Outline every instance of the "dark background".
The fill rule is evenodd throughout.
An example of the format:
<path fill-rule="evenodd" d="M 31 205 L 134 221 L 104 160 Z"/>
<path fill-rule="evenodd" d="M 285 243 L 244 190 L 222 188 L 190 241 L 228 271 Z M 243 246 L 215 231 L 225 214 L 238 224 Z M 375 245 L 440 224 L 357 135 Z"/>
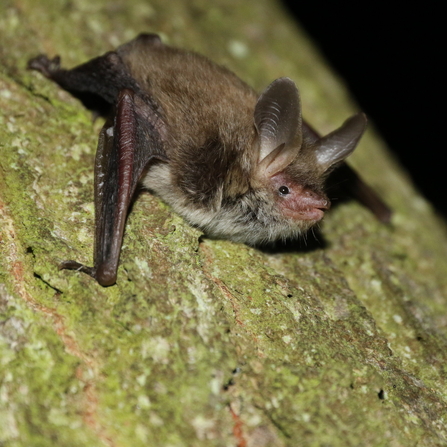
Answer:
<path fill-rule="evenodd" d="M 444 74 L 447 56 L 444 30 L 447 25 L 441 23 L 445 15 L 442 2 L 423 1 L 412 4 L 408 2 L 390 2 L 382 6 L 379 2 L 357 2 L 308 0 L 304 1 L 283 0 L 289 10 L 303 26 L 335 69 L 344 79 L 363 111 L 369 116 L 402 164 L 410 174 L 418 188 L 433 204 L 440 213 L 447 217 L 446 181 L 445 169 L 447 157 L 447 144 L 440 139 L 447 119 L 444 88 L 446 81 Z"/>

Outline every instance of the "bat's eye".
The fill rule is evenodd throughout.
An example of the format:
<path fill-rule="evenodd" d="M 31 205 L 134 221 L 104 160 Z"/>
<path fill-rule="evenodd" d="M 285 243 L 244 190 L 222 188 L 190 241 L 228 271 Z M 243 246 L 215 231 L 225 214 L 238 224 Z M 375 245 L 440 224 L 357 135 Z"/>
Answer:
<path fill-rule="evenodd" d="M 290 192 L 289 188 L 285 186 L 280 186 L 278 190 L 280 194 L 281 195 L 283 196 L 289 194 Z"/>

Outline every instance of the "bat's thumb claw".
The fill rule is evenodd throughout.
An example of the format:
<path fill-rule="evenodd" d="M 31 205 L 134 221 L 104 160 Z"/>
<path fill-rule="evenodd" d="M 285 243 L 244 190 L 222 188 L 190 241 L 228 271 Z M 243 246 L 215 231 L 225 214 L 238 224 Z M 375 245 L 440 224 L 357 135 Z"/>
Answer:
<path fill-rule="evenodd" d="M 116 271 L 116 265 L 100 264 L 98 268 L 94 267 L 89 267 L 82 264 L 76 261 L 70 260 L 60 262 L 59 266 L 59 270 L 65 269 L 74 270 L 85 273 L 97 280 L 100 285 L 105 287 L 110 286 L 116 283 L 117 274 Z"/>

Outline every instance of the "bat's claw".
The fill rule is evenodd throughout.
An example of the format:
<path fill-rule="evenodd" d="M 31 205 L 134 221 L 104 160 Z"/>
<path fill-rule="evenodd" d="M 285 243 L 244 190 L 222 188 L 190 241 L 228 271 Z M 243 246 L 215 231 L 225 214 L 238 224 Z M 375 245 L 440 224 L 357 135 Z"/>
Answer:
<path fill-rule="evenodd" d="M 27 68 L 38 71 L 48 78 L 51 78 L 54 72 L 58 71 L 60 68 L 60 57 L 56 55 L 53 59 L 49 59 L 46 55 L 42 54 L 33 58 L 28 61 Z"/>

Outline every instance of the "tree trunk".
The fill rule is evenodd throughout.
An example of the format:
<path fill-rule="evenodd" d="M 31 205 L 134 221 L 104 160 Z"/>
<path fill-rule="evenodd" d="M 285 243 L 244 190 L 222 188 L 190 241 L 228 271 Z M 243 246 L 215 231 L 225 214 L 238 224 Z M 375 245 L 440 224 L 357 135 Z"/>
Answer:
<path fill-rule="evenodd" d="M 0 10 L 0 267 L 0 446 L 226 446 L 243 447 L 284 446 L 434 446 L 447 444 L 446 348 L 447 254 L 446 226 L 414 188 L 370 127 L 351 163 L 395 210 L 391 226 L 383 225 L 356 202 L 342 203 L 329 213 L 321 229 L 321 244 L 311 249 L 304 243 L 269 253 L 231 242 L 207 240 L 148 193 L 140 193 L 128 221 L 116 286 L 103 288 L 86 275 L 56 269 L 61 260 L 74 259 L 90 264 L 93 244 L 93 159 L 100 126 L 77 101 L 38 74 L 24 70 L 28 59 L 40 53 L 60 54 L 68 68 L 122 44 L 143 31 L 160 33 L 167 44 L 194 49 L 229 67 L 259 91 L 280 75 L 294 78 L 301 92 L 305 119 L 323 134 L 333 129 L 356 110 L 343 85 L 330 71 L 309 41 L 273 0 L 237 1 L 166 0 L 66 1 L 3 0 Z"/>

